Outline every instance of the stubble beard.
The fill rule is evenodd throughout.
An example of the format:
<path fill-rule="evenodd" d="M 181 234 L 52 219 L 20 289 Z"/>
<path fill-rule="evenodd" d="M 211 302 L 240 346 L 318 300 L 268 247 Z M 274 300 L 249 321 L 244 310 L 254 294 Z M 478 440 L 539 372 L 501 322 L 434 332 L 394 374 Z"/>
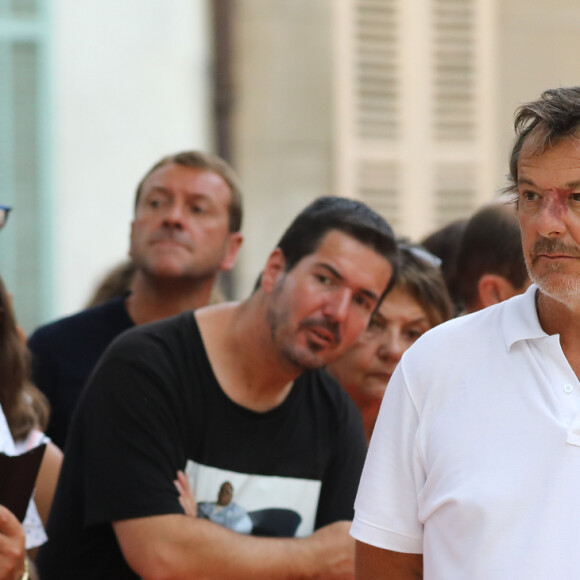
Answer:
<path fill-rule="evenodd" d="M 289 310 L 287 305 L 281 306 L 279 298 L 282 291 L 281 287 L 275 289 L 272 296 L 273 304 L 270 305 L 266 313 L 266 318 L 269 329 L 271 339 L 278 348 L 282 359 L 301 373 L 305 371 L 318 369 L 322 367 L 327 363 L 316 356 L 316 352 L 323 348 L 319 345 L 308 342 L 306 347 L 307 352 L 302 348 L 296 346 L 294 337 L 289 331 Z"/>
<path fill-rule="evenodd" d="M 573 277 L 572 275 L 562 272 L 562 266 L 556 263 L 548 266 L 541 276 L 531 268 L 526 260 L 526 267 L 531 281 L 539 288 L 542 293 L 565 306 L 569 309 L 575 311 L 580 310 L 580 278 Z"/>
<path fill-rule="evenodd" d="M 540 289 L 542 293 L 572 310 L 577 310 L 580 306 L 580 272 L 576 275 L 567 271 L 567 267 L 560 262 L 545 263 L 541 275 L 534 267 L 538 257 L 544 254 L 551 254 L 562 253 L 570 256 L 574 259 L 580 260 L 580 250 L 574 245 L 568 244 L 559 239 L 539 237 L 535 242 L 525 260 L 526 267 L 530 280 Z"/>
<path fill-rule="evenodd" d="M 164 284 L 171 283 L 196 286 L 215 279 L 219 272 L 221 263 L 217 257 L 215 263 L 203 265 L 198 263 L 194 256 L 190 261 L 180 260 L 176 257 L 166 256 L 148 256 L 146 253 L 136 254 L 132 254 L 132 259 L 135 265 L 135 269 L 141 272 L 145 278 L 153 284 L 160 283 Z"/>

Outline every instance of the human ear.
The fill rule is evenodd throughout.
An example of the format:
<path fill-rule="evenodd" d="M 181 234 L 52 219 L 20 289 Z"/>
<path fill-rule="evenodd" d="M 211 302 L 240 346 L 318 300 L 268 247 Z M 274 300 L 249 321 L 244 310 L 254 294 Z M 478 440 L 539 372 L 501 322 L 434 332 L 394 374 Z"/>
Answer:
<path fill-rule="evenodd" d="M 284 275 L 286 263 L 283 253 L 278 247 L 269 256 L 261 275 L 261 287 L 266 293 L 271 294 L 280 278 Z"/>
<path fill-rule="evenodd" d="M 128 256 L 133 259 L 133 240 L 134 234 L 135 222 L 133 219 L 130 224 L 130 241 L 129 245 Z"/>
<path fill-rule="evenodd" d="M 518 293 L 507 279 L 502 276 L 494 274 L 485 274 L 480 279 L 478 283 L 478 290 L 479 300 L 483 308 L 501 302 L 510 298 Z"/>
<path fill-rule="evenodd" d="M 234 266 L 241 246 L 243 241 L 243 236 L 240 232 L 235 232 L 230 234 L 228 239 L 226 252 L 220 268 L 222 271 L 226 271 L 231 270 Z"/>

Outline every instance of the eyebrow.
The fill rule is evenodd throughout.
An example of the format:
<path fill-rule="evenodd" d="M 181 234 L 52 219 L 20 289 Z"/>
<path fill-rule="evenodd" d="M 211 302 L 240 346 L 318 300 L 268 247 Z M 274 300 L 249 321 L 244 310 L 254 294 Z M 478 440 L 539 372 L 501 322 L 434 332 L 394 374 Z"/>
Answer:
<path fill-rule="evenodd" d="M 162 186 L 153 185 L 146 193 L 147 194 L 153 192 L 159 192 L 167 194 L 171 193 L 170 192 L 168 189 Z"/>
<path fill-rule="evenodd" d="M 425 322 L 429 323 L 429 321 L 428 316 L 425 315 L 413 320 L 408 322 L 407 325 L 419 324 L 423 322 Z"/>
<path fill-rule="evenodd" d="M 341 281 L 345 280 L 343 276 L 332 266 L 326 263 L 318 262 L 316 266 L 327 270 L 335 277 Z M 358 290 L 366 296 L 371 299 L 378 302 L 379 297 L 373 292 L 367 289 L 362 288 Z"/>

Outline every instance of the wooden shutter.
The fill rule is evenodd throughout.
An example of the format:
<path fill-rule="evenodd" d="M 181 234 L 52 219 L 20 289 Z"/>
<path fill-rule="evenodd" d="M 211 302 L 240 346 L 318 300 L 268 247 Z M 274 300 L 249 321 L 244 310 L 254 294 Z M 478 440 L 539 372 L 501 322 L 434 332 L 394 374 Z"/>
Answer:
<path fill-rule="evenodd" d="M 493 1 L 473 0 L 345 0 L 334 5 L 335 25 L 335 189 L 338 194 L 361 199 L 385 215 L 398 232 L 416 238 L 456 218 L 469 215 L 477 205 L 493 196 L 492 149 L 494 120 L 492 63 L 493 53 Z"/>

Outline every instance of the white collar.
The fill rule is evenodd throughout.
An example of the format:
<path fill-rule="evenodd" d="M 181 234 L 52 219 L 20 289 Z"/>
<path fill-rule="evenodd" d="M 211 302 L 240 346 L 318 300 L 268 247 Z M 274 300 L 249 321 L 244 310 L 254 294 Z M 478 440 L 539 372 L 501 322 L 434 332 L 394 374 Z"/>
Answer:
<path fill-rule="evenodd" d="M 539 321 L 536 305 L 536 293 L 539 291 L 537 286 L 533 284 L 523 294 L 512 298 L 505 303 L 503 322 L 503 333 L 508 351 L 517 342 L 523 340 L 543 338 L 549 336 L 542 328 Z"/>

